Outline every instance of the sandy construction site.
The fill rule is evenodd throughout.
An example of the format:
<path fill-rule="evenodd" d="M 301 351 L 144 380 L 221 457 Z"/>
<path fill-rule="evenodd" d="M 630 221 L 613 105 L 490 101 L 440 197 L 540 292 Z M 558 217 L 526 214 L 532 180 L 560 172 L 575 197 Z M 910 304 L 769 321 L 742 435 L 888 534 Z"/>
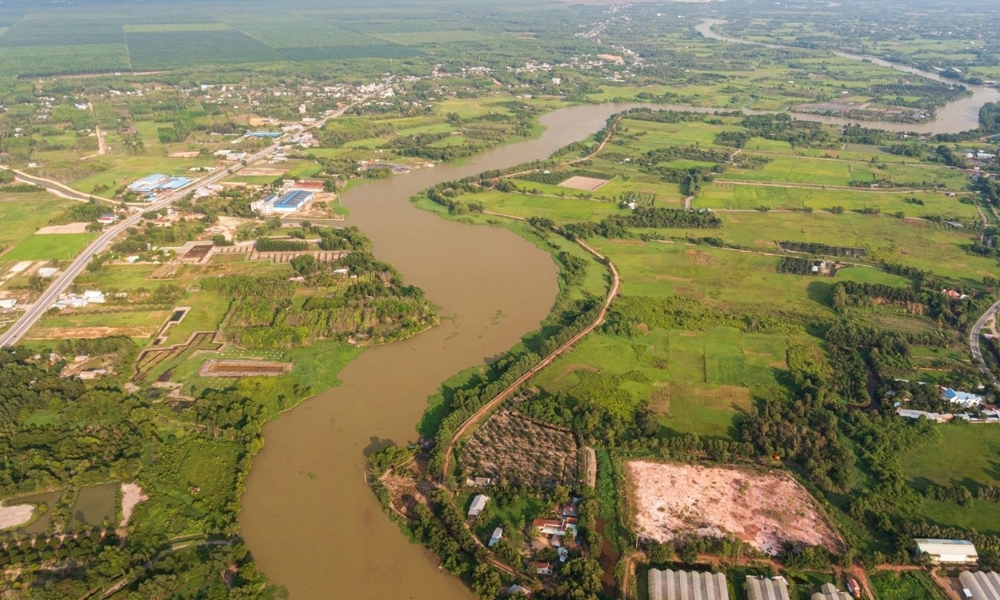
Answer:
<path fill-rule="evenodd" d="M 780 553 L 785 542 L 801 545 L 822 545 L 834 552 L 840 552 L 841 541 L 821 514 L 809 493 L 787 474 L 761 473 L 741 469 L 643 461 L 629 461 L 627 465 L 630 499 L 637 535 L 645 539 L 667 542 L 690 535 L 722 537 L 727 535 L 746 542 L 763 552 L 772 555 Z"/>

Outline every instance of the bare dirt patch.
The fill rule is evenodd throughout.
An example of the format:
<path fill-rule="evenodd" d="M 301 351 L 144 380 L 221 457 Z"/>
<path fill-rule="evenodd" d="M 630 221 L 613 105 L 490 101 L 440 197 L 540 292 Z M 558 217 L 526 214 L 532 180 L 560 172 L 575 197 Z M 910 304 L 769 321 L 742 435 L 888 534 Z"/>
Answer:
<path fill-rule="evenodd" d="M 636 531 L 641 538 L 669 542 L 690 535 L 718 537 L 731 536 L 746 542 L 763 552 L 774 556 L 780 553 L 785 541 L 801 546 L 810 545 L 823 546 L 834 552 L 840 552 L 841 541 L 819 511 L 812 497 L 789 475 L 782 473 L 759 473 L 742 469 L 640 461 L 631 461 L 626 464 L 631 504 L 634 510 Z"/>
<path fill-rule="evenodd" d="M 561 187 L 578 190 L 592 192 L 597 190 L 608 182 L 608 180 L 581 176 L 573 176 L 558 184 Z"/>
<path fill-rule="evenodd" d="M 79 222 L 60 225 L 54 225 L 43 227 L 35 232 L 36 235 L 57 234 L 77 234 L 86 233 L 86 227 L 90 224 L 85 222 Z"/>
<path fill-rule="evenodd" d="M 284 169 L 280 169 L 261 167 L 258 167 L 244 170 L 239 174 L 242 176 L 282 176 L 287 171 Z"/>
<path fill-rule="evenodd" d="M 68 327 L 36 328 L 31 330 L 27 338 L 34 340 L 73 339 L 93 339 L 114 336 L 124 336 L 138 338 L 149 337 L 156 332 L 157 327 L 137 326 L 129 327 Z"/>
<path fill-rule="evenodd" d="M 122 483 L 120 489 L 121 497 L 122 519 L 118 527 L 127 527 L 135 507 L 140 503 L 148 499 L 148 497 L 137 483 Z"/>
<path fill-rule="evenodd" d="M 0 530 L 3 530 L 19 526 L 29 522 L 34 514 L 35 506 L 32 504 L 16 504 L 8 507 L 5 503 L 0 503 Z"/>
<path fill-rule="evenodd" d="M 200 368 L 199 377 L 239 377 L 262 376 L 277 376 L 292 370 L 293 364 L 289 362 L 276 362 L 256 360 L 209 360 Z"/>

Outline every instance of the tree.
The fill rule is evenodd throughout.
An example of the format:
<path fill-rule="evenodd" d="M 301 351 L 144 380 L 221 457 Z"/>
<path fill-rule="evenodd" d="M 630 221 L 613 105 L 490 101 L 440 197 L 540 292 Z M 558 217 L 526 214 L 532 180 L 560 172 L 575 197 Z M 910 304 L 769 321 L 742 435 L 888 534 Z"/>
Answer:
<path fill-rule="evenodd" d="M 664 544 L 654 541 L 652 541 L 647 551 L 647 555 L 651 564 L 658 565 L 662 565 L 672 560 L 675 555 L 675 548 L 670 544 Z"/>
<path fill-rule="evenodd" d="M 474 591 L 479 598 L 483 600 L 494 600 L 499 597 L 503 589 L 502 581 L 498 573 L 486 564 L 480 564 L 476 566 L 473 575 L 473 582 L 472 586 Z"/>
<path fill-rule="evenodd" d="M 566 562 L 560 574 L 561 581 L 557 590 L 557 598 L 577 600 L 597 600 L 602 589 L 601 582 L 602 570 L 597 560 L 593 559 L 578 558 Z"/>

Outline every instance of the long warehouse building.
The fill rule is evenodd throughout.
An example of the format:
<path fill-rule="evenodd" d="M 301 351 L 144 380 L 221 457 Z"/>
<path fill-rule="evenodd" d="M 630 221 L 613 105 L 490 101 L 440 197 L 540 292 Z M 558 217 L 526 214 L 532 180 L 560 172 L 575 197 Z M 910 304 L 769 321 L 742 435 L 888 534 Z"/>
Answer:
<path fill-rule="evenodd" d="M 650 569 L 648 583 L 650 600 L 729 600 L 728 588 L 725 575 L 718 573 L 704 573 Z"/>

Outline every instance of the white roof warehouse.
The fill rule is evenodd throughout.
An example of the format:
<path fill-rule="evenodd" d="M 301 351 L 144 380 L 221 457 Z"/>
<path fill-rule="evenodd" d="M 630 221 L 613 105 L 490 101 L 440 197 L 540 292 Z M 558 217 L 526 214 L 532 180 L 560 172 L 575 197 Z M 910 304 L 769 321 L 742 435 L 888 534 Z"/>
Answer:
<path fill-rule="evenodd" d="M 964 540 L 930 539 L 919 537 L 916 541 L 918 553 L 927 553 L 933 562 L 944 563 L 974 563 L 978 561 L 978 554 L 975 547 L 971 542 Z"/>

